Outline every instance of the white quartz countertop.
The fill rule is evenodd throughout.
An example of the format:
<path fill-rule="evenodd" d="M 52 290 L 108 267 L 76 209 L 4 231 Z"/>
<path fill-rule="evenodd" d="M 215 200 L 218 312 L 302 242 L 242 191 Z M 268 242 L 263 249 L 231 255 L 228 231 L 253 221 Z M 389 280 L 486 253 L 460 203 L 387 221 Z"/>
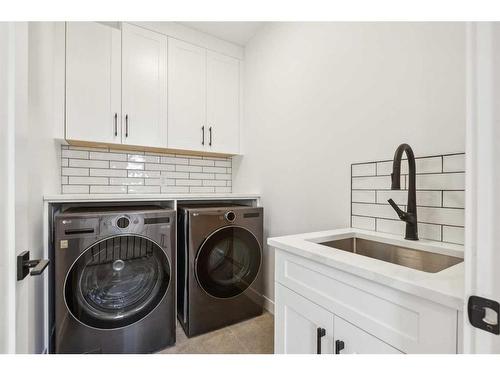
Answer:
<path fill-rule="evenodd" d="M 399 236 L 351 228 L 268 238 L 267 244 L 271 246 L 364 278 L 438 303 L 459 310 L 463 310 L 464 300 L 464 262 L 460 263 L 436 273 L 430 273 L 417 270 L 318 244 L 320 243 L 350 237 L 356 237 L 414 249 L 449 255 L 463 258 L 464 250 L 463 246 L 425 240 L 413 241 L 405 240 Z"/>
<path fill-rule="evenodd" d="M 51 203 L 78 202 L 99 201 L 103 202 L 114 201 L 120 202 L 125 201 L 151 201 L 186 200 L 214 200 L 237 199 L 257 199 L 261 196 L 257 194 L 246 194 L 227 193 L 223 194 L 70 194 L 48 195 L 44 196 L 44 201 Z"/>

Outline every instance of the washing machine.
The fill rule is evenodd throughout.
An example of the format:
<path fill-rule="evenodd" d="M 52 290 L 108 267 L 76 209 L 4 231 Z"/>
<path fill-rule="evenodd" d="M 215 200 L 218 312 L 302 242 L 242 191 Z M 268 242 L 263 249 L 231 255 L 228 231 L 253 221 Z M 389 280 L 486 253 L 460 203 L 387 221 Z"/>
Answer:
<path fill-rule="evenodd" d="M 176 272 L 175 241 L 176 215 L 175 210 L 153 206 L 117 207 L 74 207 L 56 215 L 54 222 L 55 239 L 54 260 L 55 269 L 54 286 L 54 305 L 55 353 L 151 353 L 175 344 L 175 308 Z"/>
<path fill-rule="evenodd" d="M 232 205 L 219 205 L 206 204 L 196 205 L 179 205 L 178 210 L 177 234 L 178 246 L 178 279 L 177 306 L 178 318 L 187 336 L 190 337 L 221 328 L 262 314 L 263 306 L 261 269 L 263 257 L 263 208 Z"/>

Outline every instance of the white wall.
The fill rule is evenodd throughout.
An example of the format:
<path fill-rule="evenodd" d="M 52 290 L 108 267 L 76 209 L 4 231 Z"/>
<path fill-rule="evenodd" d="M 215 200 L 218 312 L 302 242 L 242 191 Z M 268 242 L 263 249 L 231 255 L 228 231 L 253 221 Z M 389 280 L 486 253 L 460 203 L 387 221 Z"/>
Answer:
<path fill-rule="evenodd" d="M 243 149 L 244 155 L 233 162 L 233 192 L 261 192 L 265 215 L 265 237 L 349 226 L 350 207 L 350 163 L 392 158 L 397 145 L 408 142 L 418 156 L 464 151 L 465 103 L 465 25 L 461 23 L 271 23 L 262 28 L 246 47 L 244 76 L 245 94 Z M 266 249 L 265 267 L 266 295 L 273 300 L 274 260 L 272 249 Z"/>

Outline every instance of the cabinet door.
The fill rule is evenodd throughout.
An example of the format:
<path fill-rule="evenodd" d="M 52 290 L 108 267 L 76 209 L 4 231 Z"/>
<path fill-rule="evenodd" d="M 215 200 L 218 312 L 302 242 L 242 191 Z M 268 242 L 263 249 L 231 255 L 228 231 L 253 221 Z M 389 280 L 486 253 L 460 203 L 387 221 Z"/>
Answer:
<path fill-rule="evenodd" d="M 209 51 L 207 53 L 207 124 L 212 134 L 212 142 L 209 141 L 209 149 L 215 152 L 235 154 L 239 153 L 240 121 L 240 64 L 239 60 Z"/>
<path fill-rule="evenodd" d="M 320 348 L 322 354 L 333 354 L 333 314 L 276 282 L 275 295 L 275 353 L 282 354 L 316 354 Z M 318 341 L 318 328 L 325 330 L 323 335 Z"/>
<path fill-rule="evenodd" d="M 169 37 L 168 66 L 168 118 L 169 148 L 202 151 L 208 147 L 208 127 L 206 123 L 206 50 L 197 46 L 174 39 Z"/>
<path fill-rule="evenodd" d="M 334 320 L 334 337 L 335 341 L 334 345 L 337 346 L 337 343 L 343 343 L 344 348 L 336 354 L 403 354 L 393 347 L 355 326 L 342 319 L 335 315 Z"/>
<path fill-rule="evenodd" d="M 123 70 L 122 77 L 123 130 L 122 135 L 122 143 L 136 146 L 167 147 L 167 103 L 166 96 L 167 74 L 167 36 L 128 24 L 124 23 L 122 27 L 123 52 L 122 57 Z"/>
<path fill-rule="evenodd" d="M 66 33 L 66 139 L 92 142 L 121 143 L 121 126 L 120 122 L 121 114 L 121 34 L 120 30 L 94 22 L 68 22 Z"/>

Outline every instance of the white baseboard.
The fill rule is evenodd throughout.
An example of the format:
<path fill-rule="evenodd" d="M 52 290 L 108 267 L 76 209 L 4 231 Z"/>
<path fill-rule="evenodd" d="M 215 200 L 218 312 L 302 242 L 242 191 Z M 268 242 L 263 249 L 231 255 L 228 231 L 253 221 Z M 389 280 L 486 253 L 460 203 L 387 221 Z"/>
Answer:
<path fill-rule="evenodd" d="M 264 306 L 263 306 L 267 311 L 273 315 L 274 315 L 274 301 L 265 296 L 263 296 L 264 300 Z"/>

